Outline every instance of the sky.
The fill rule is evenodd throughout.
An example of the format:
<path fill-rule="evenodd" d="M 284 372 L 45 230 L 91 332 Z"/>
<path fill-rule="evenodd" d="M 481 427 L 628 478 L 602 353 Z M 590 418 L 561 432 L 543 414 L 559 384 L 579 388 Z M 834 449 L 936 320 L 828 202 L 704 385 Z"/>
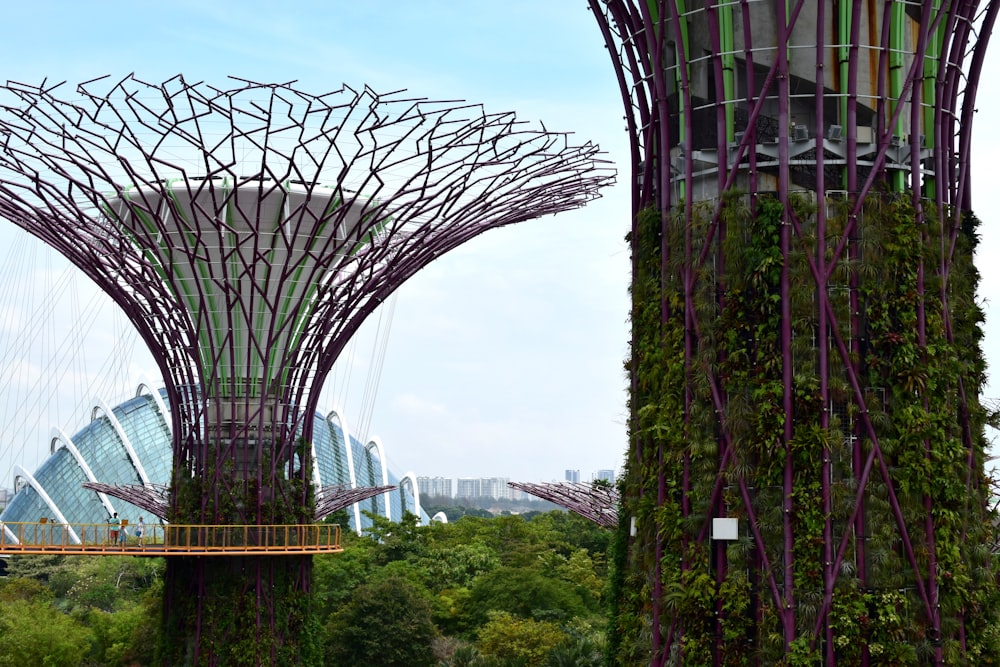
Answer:
<path fill-rule="evenodd" d="M 566 469 L 578 469 L 585 480 L 599 469 L 620 469 L 626 448 L 624 359 L 628 349 L 628 192 L 621 182 L 585 208 L 489 232 L 437 260 L 401 288 L 382 313 L 374 314 L 327 382 L 322 408 L 341 407 L 353 433 L 382 440 L 390 466 L 398 473 L 451 477 L 504 477 L 525 482 L 562 479 Z M 44 1 L 5 8 L 6 36 L 0 45 L 1 78 L 32 84 L 66 81 L 66 96 L 80 83 L 107 74 L 114 80 L 130 73 L 153 83 L 176 75 L 224 88 L 229 75 L 260 82 L 297 81 L 296 87 L 314 93 L 366 85 L 381 93 L 405 89 L 414 96 L 481 103 L 487 112 L 514 111 L 521 120 L 573 133 L 573 142 L 594 142 L 627 171 L 627 146 L 620 95 L 596 22 L 582 0 L 518 0 L 486 3 L 373 1 L 275 2 L 70 3 Z M 14 369 L 0 383 L 0 485 L 10 485 L 10 464 L 19 463 L 30 471 L 47 455 L 53 426 L 72 434 L 90 421 L 92 398 L 101 396 L 112 406 L 133 394 L 140 379 L 158 383 L 159 372 L 111 305 L 103 303 L 85 277 L 64 273 L 59 256 L 0 221 L 0 318 L 0 344 L 7 344 L 6 362 Z M 54 313 L 47 321 L 31 315 L 40 310 Z"/>
<path fill-rule="evenodd" d="M 504 477 L 525 482 L 563 479 L 565 469 L 579 469 L 584 480 L 600 469 L 620 469 L 626 449 L 626 379 L 622 364 L 628 352 L 628 251 L 624 238 L 629 225 L 628 154 L 621 102 L 610 59 L 595 22 L 583 0 L 507 0 L 503 2 L 410 1 L 242 2 L 38 2 L 5 6 L 6 35 L 0 46 L 1 78 L 28 83 L 68 81 L 67 87 L 106 74 L 115 79 L 133 72 L 146 81 L 161 81 L 178 74 L 222 88 L 228 75 L 263 82 L 297 81 L 296 87 L 319 94 L 346 85 L 387 92 L 405 88 L 415 96 L 482 103 L 488 112 L 515 111 L 519 117 L 600 145 L 619 169 L 619 183 L 585 208 L 489 232 L 434 262 L 400 289 L 384 311 L 373 316 L 329 379 L 321 406 L 341 408 L 361 437 L 379 436 L 395 472 L 444 477 Z M 113 307 L 101 301 L 85 278 L 65 270 L 57 256 L 0 221 L 0 355 L 0 449 L 0 485 L 10 485 L 10 464 L 19 462 L 31 471 L 47 454 L 50 429 L 57 426 L 71 434 L 90 421 L 91 398 L 101 396 L 112 406 L 131 395 L 140 378 L 156 383 L 159 374 Z M 982 223 L 978 262 L 983 278 L 979 296 L 987 315 L 985 351 L 993 376 L 1000 378 L 1000 246 L 1000 201 L 991 193 L 1000 177 L 1000 87 L 988 75 L 1000 68 L 1000 45 L 994 45 L 979 93 L 973 152 L 973 203 Z M 1000 397 L 999 379 L 984 391 L 985 397 Z"/>

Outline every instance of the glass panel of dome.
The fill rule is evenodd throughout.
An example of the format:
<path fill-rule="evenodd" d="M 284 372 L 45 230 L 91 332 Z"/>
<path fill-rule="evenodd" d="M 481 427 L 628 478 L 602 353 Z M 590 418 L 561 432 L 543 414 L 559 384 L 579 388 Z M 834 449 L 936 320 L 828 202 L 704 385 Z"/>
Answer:
<path fill-rule="evenodd" d="M 346 476 L 339 474 L 334 464 L 335 451 L 335 443 L 332 431 L 332 426 L 326 419 L 317 419 L 314 424 L 313 440 L 317 459 L 316 463 L 323 485 L 329 485 L 343 483 L 349 480 Z"/>
<path fill-rule="evenodd" d="M 140 460 L 149 478 L 151 483 L 166 484 L 169 480 L 171 464 L 171 444 L 169 434 L 152 398 L 148 396 L 140 396 L 124 404 L 129 407 L 121 411 L 115 410 L 121 424 Z"/>
<path fill-rule="evenodd" d="M 137 483 L 141 481 L 125 450 L 117 434 L 106 417 L 100 416 L 72 440 L 90 466 L 97 480 L 108 483 Z"/>
<path fill-rule="evenodd" d="M 42 517 L 47 517 L 51 514 L 51 510 L 32 486 L 25 486 L 8 504 L 0 519 L 11 522 L 18 522 L 37 521 Z"/>
<path fill-rule="evenodd" d="M 61 448 L 54 453 L 36 473 L 35 478 L 69 523 L 87 523 L 92 521 L 92 517 L 101 515 L 106 512 L 96 493 L 86 490 L 82 486 L 88 479 L 76 460 L 67 449 Z"/>
<path fill-rule="evenodd" d="M 335 443 L 333 450 L 334 454 L 334 465 L 337 470 L 338 477 L 342 479 L 349 480 L 350 476 L 349 469 L 347 464 L 345 440 L 343 430 L 339 422 L 331 420 L 331 434 Z"/>

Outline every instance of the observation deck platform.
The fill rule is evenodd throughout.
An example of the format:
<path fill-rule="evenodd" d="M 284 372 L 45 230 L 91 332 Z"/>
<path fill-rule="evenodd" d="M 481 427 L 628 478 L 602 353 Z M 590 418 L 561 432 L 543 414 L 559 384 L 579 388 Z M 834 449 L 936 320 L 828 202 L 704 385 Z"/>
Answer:
<path fill-rule="evenodd" d="M 0 555 L 46 554 L 79 555 L 208 556 L 267 555 L 302 555 L 342 552 L 340 526 L 334 524 L 244 525 L 207 525 L 147 524 L 141 543 L 134 533 L 135 526 L 124 524 L 120 527 L 107 524 L 65 524 L 46 520 L 37 522 L 5 522 L 0 525 Z"/>

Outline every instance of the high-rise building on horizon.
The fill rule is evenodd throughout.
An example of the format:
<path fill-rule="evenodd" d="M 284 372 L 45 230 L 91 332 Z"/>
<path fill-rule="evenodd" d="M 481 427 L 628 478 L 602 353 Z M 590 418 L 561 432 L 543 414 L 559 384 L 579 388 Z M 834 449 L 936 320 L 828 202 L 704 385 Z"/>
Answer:
<path fill-rule="evenodd" d="M 483 496 L 500 500 L 510 498 L 510 490 L 508 486 L 509 478 L 503 477 L 492 477 L 490 478 L 483 478 L 481 484 L 481 492 Z"/>
<path fill-rule="evenodd" d="M 630 436 L 621 500 L 613 623 L 609 641 L 615 665 L 777 665 L 976 664 L 999 652 L 995 518 L 985 471 L 987 411 L 979 401 L 985 378 L 974 254 L 979 234 L 971 197 L 972 126 L 985 53 L 1000 1 L 912 2 L 867 0 L 671 2 L 589 0 L 618 76 L 632 158 Z"/>
<path fill-rule="evenodd" d="M 580 470 L 565 469 L 565 481 L 576 483 L 580 482 Z"/>
<path fill-rule="evenodd" d="M 423 496 L 452 497 L 453 483 L 452 478 L 448 478 L 437 476 L 433 477 L 423 476 L 417 476 L 417 482 L 420 493 Z"/>
<path fill-rule="evenodd" d="M 456 498 L 477 498 L 482 496 L 482 478 L 459 477 L 456 481 Z"/>
<path fill-rule="evenodd" d="M 615 471 L 610 469 L 602 469 L 595 472 L 593 479 L 611 483 L 609 484 L 614 485 L 616 477 Z"/>
<path fill-rule="evenodd" d="M 509 478 L 505 477 L 459 477 L 456 481 L 456 498 L 475 499 L 492 499 L 499 500 L 518 499 L 520 493 L 513 490 L 508 486 Z"/>

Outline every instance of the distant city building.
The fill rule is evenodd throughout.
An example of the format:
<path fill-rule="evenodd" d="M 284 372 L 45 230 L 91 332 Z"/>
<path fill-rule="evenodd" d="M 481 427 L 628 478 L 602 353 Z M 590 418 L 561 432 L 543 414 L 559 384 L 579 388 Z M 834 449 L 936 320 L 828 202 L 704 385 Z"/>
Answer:
<path fill-rule="evenodd" d="M 418 489 L 421 496 L 429 496 L 452 497 L 453 481 L 451 478 L 418 476 L 417 481 Z"/>
<path fill-rule="evenodd" d="M 508 486 L 509 478 L 505 477 L 492 477 L 488 478 L 457 478 L 457 498 L 478 499 L 486 498 L 500 500 L 517 499 L 517 497 Z"/>
<path fill-rule="evenodd" d="M 481 478 L 457 478 L 457 497 L 462 498 L 477 498 L 481 496 Z"/>
<path fill-rule="evenodd" d="M 565 474 L 565 481 L 576 483 L 580 483 L 580 470 L 574 470 L 566 469 Z"/>
<path fill-rule="evenodd" d="M 608 469 L 602 469 L 604 470 L 599 470 L 595 473 L 594 478 L 596 480 L 601 480 L 606 481 L 613 485 L 615 481 L 615 471 Z"/>
<path fill-rule="evenodd" d="M 521 490 L 513 488 L 508 487 L 507 491 L 509 500 L 518 502 L 528 500 L 534 499 L 534 497 L 527 493 Z"/>
<path fill-rule="evenodd" d="M 491 478 L 486 478 L 482 479 L 481 488 L 482 495 L 489 498 L 498 499 L 509 499 L 510 495 L 508 486 L 509 478 L 503 477 L 495 477 Z"/>

